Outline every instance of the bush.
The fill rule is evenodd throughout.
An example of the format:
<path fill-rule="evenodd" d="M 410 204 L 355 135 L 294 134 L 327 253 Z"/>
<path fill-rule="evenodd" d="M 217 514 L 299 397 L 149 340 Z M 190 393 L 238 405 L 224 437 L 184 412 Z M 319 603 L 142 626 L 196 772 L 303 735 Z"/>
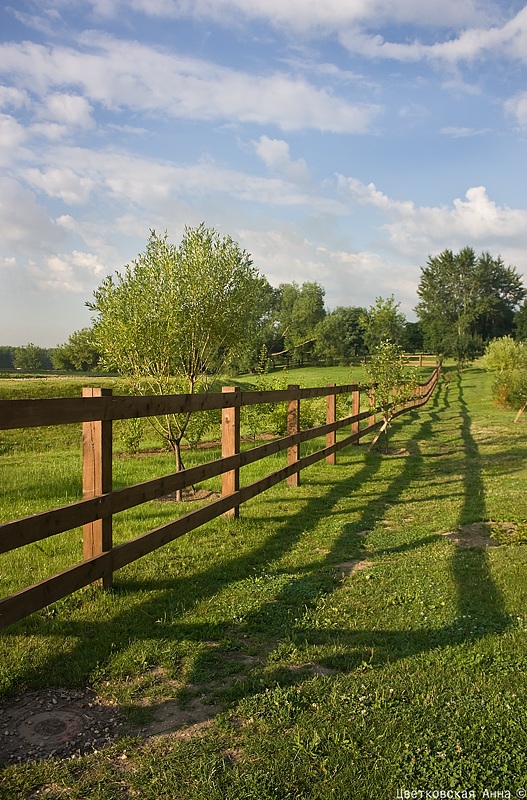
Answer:
<path fill-rule="evenodd" d="M 482 362 L 485 369 L 494 372 L 494 380 L 492 384 L 492 390 L 493 396 L 498 403 L 508 406 L 518 411 L 516 422 L 527 406 L 527 343 L 513 340 L 509 335 L 489 342 Z"/>

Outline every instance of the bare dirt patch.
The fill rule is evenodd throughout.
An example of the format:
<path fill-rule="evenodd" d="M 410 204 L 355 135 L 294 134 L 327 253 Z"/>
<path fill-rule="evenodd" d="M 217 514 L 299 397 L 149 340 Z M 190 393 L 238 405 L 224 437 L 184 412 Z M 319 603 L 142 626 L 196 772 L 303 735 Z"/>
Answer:
<path fill-rule="evenodd" d="M 153 718 L 149 723 L 139 728 L 137 732 L 141 737 L 148 738 L 169 734 L 179 739 L 189 739 L 201 733 L 209 727 L 220 710 L 218 706 L 206 703 L 203 699 L 195 698 L 188 703 L 183 710 L 177 701 L 169 700 L 153 708 Z"/>
<path fill-rule="evenodd" d="M 335 570 L 336 568 L 337 577 L 340 577 L 342 580 L 362 570 L 367 569 L 373 566 L 373 562 L 366 559 L 356 559 L 336 565 Z"/>
<path fill-rule="evenodd" d="M 482 521 L 463 526 L 457 531 L 453 531 L 442 533 L 442 535 L 454 542 L 458 546 L 462 548 L 486 548 L 499 546 L 499 542 L 495 539 L 491 538 L 491 523 Z"/>

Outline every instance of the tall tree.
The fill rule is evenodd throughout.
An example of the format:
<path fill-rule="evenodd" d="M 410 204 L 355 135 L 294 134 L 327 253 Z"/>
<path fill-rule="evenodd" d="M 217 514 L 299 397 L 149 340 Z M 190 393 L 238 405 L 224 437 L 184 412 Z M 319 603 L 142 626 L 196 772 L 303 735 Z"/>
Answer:
<path fill-rule="evenodd" d="M 314 332 L 316 338 L 315 353 L 317 357 L 348 364 L 350 359 L 362 352 L 364 348 L 364 340 L 363 331 L 360 321 L 366 310 L 362 308 L 339 306 L 324 317 L 317 325 Z"/>
<path fill-rule="evenodd" d="M 404 331 L 401 342 L 403 349 L 408 353 L 415 353 L 423 350 L 424 346 L 423 333 L 420 322 L 413 322 L 407 321 L 405 325 Z"/>
<path fill-rule="evenodd" d="M 425 336 L 425 346 L 435 352 L 454 356 L 460 365 L 469 360 L 483 350 L 484 343 L 501 332 L 511 332 L 515 309 L 527 295 L 521 277 L 513 267 L 506 267 L 500 257 L 494 258 L 488 253 L 483 253 L 477 258 L 472 248 L 465 247 L 456 254 L 447 249 L 438 255 L 429 258 L 426 267 L 422 268 L 420 281 L 417 291 L 420 301 L 416 308 Z"/>
<path fill-rule="evenodd" d="M 396 303 L 393 294 L 388 298 L 377 297 L 374 305 L 369 308 L 361 318 L 361 322 L 364 333 L 364 341 L 370 353 L 382 343 L 386 341 L 399 344 L 403 337 L 406 321 L 405 316 L 399 311 L 400 303 Z"/>
<path fill-rule="evenodd" d="M 0 369 L 13 369 L 13 362 L 14 352 L 15 348 L 10 346 L 0 346 Z"/>
<path fill-rule="evenodd" d="M 302 361 L 303 356 L 312 352 L 314 348 L 316 326 L 326 315 L 324 300 L 325 290 L 318 282 L 304 282 L 301 287 L 296 282 L 279 285 L 280 298 L 277 311 L 280 332 L 283 337 L 285 350 L 296 351 Z"/>
<path fill-rule="evenodd" d="M 96 367 L 100 359 L 100 355 L 94 343 L 94 333 L 93 329 L 87 327 L 74 332 L 69 338 L 67 342 L 55 348 L 52 354 L 52 362 L 55 369 L 61 369 L 83 371 L 90 371 Z"/>
<path fill-rule="evenodd" d="M 48 353 L 45 349 L 39 347 L 33 343 L 28 343 L 27 345 L 14 348 L 13 365 L 15 369 L 33 371 L 49 368 L 50 364 Z"/>
<path fill-rule="evenodd" d="M 146 249 L 121 273 L 107 277 L 94 293 L 94 301 L 87 304 L 94 313 L 95 343 L 102 354 L 105 366 L 129 377 L 133 391 L 142 394 L 162 394 L 178 391 L 189 393 L 208 390 L 213 380 L 226 366 L 230 360 L 249 346 L 265 307 L 268 283 L 253 265 L 249 254 L 228 236 L 223 236 L 203 223 L 196 228 L 186 227 L 179 247 L 170 243 L 166 232 L 160 237 L 152 230 Z M 182 469 L 181 444 L 190 423 L 190 414 L 154 418 L 153 424 L 175 454 L 177 470 Z"/>
<path fill-rule="evenodd" d="M 514 319 L 514 331 L 516 339 L 522 341 L 527 341 L 527 302 L 524 302 L 523 304 L 517 312 Z"/>

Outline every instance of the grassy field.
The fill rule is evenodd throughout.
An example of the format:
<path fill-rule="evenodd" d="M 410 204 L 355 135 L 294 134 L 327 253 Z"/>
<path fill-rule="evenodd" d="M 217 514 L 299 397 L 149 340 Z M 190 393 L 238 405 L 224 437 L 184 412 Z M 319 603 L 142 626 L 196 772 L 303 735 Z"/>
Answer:
<path fill-rule="evenodd" d="M 105 594 L 89 588 L 0 633 L 0 691 L 6 710 L 24 691 L 41 692 L 54 688 L 88 690 L 126 719 L 128 730 L 94 752 L 67 758 L 54 757 L 6 766 L 0 773 L 0 797 L 177 800 L 327 800 L 390 800 L 413 790 L 474 792 L 477 798 L 527 788 L 527 549 L 523 543 L 527 513 L 527 423 L 513 424 L 514 413 L 495 407 L 490 398 L 490 377 L 476 366 L 461 373 L 449 370 L 426 409 L 400 417 L 391 429 L 390 456 L 369 453 L 366 445 L 345 449 L 335 467 L 322 463 L 302 473 L 302 486 L 292 490 L 281 484 L 242 507 L 240 521 L 217 520 L 116 573 L 115 589 Z M 78 497 L 78 430 L 68 432 L 0 433 L 1 516 L 5 520 Z M 76 531 L 24 549 L 33 552 L 0 556 L 1 594 L 79 558 L 80 534 Z M 119 515 L 115 525 L 117 541 L 174 517 L 174 505 L 157 502 Z M 170 470 L 168 454 L 115 459 L 116 486 Z M 350 382 L 349 374 L 306 375 L 305 383 Z"/>

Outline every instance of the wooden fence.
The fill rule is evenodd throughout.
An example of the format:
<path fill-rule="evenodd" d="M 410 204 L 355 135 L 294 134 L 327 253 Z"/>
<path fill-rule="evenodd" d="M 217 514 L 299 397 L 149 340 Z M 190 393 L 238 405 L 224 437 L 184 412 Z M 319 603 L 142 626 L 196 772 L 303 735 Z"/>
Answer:
<path fill-rule="evenodd" d="M 370 406 L 372 388 L 353 384 L 344 386 L 331 385 L 317 388 L 302 388 L 292 385 L 286 390 L 240 392 L 234 387 L 225 387 L 222 393 L 158 396 L 113 396 L 110 389 L 84 389 L 82 398 L 30 400 L 0 400 L 0 430 L 77 423 L 82 423 L 83 443 L 83 500 L 5 523 L 0 525 L 0 554 L 83 525 L 83 561 L 55 575 L 0 600 L 0 630 L 95 581 L 109 588 L 115 571 L 220 515 L 238 516 L 240 505 L 283 480 L 290 486 L 299 486 L 301 470 L 322 459 L 334 465 L 337 451 L 360 440 L 383 423 L 375 418 L 379 408 L 360 409 L 360 392 L 367 392 Z M 116 490 L 112 490 L 112 421 L 176 413 L 195 412 L 222 408 L 222 457 L 181 471 Z M 112 515 L 220 475 L 222 479 L 221 498 L 115 547 L 112 543 Z M 286 401 L 287 405 L 287 435 L 244 451 L 240 451 L 240 410 L 242 406 Z M 251 484 L 240 487 L 240 468 L 282 451 L 287 453 L 286 465 Z M 302 400 L 326 397 L 326 425 L 300 430 L 300 404 Z M 411 400 L 395 411 L 397 415 L 424 405 L 432 394 L 439 378 L 440 367 L 436 366 L 428 381 L 418 385 Z M 351 395 L 351 415 L 337 420 L 336 399 L 338 394 Z M 301 444 L 321 436 L 327 437 L 324 449 L 301 456 Z M 337 431 L 348 428 L 349 434 L 337 441 Z"/>

